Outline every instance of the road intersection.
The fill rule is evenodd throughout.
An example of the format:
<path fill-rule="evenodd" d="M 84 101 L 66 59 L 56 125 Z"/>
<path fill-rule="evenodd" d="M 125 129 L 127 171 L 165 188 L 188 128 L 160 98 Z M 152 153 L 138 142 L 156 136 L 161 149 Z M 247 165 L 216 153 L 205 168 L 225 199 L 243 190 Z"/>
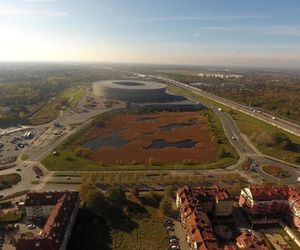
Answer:
<path fill-rule="evenodd" d="M 0 174 L 16 173 L 16 169 L 21 167 L 22 171 L 18 172 L 21 176 L 21 181 L 16 185 L 9 189 L 2 190 L 1 193 L 5 197 L 9 197 L 24 190 L 36 190 L 47 189 L 47 182 L 53 179 L 54 174 L 59 172 L 49 171 L 40 163 L 41 159 L 54 150 L 54 148 L 69 136 L 75 133 L 83 127 L 95 116 L 111 110 L 111 108 L 100 107 L 91 109 L 84 108 L 84 100 L 89 96 L 94 95 L 89 90 L 76 107 L 77 113 L 73 110 L 66 111 L 54 121 L 48 124 L 45 124 L 38 128 L 33 128 L 37 130 L 55 128 L 55 124 L 60 124 L 62 130 L 60 134 L 52 140 L 46 145 L 39 147 L 34 150 L 30 147 L 22 152 L 27 154 L 30 159 L 23 161 L 17 159 L 16 166 L 0 171 Z M 260 153 L 245 135 L 241 134 L 237 126 L 229 113 L 224 112 L 216 107 L 212 107 L 207 103 L 202 103 L 212 109 L 217 114 L 221 121 L 223 128 L 228 139 L 238 153 L 240 158 L 237 163 L 224 169 L 215 170 L 216 173 L 221 173 L 239 172 L 242 176 L 247 176 L 240 167 L 247 159 L 251 158 L 255 164 L 252 169 L 263 181 L 274 182 L 278 182 L 289 185 L 297 183 L 297 179 L 300 174 L 296 167 L 290 164 L 271 158 Z M 275 165 L 283 168 L 292 174 L 292 177 L 279 179 L 264 172 L 261 167 L 265 165 Z M 177 82 L 171 84 L 184 88 L 199 95 L 199 91 L 194 91 L 193 89 L 187 88 L 185 84 Z M 58 186 L 52 188 L 74 188 L 79 185 L 69 185 L 67 180 L 64 185 Z M 38 177 L 34 170 L 34 166 L 40 168 L 43 172 L 43 176 Z M 181 170 L 175 170 L 176 174 L 180 174 Z M 203 170 L 203 172 L 214 172 L 211 170 Z M 122 104 L 114 108 L 123 108 Z M 184 171 L 181 173 L 188 172 L 195 170 Z M 174 81 L 169 79 L 168 82 Z"/>

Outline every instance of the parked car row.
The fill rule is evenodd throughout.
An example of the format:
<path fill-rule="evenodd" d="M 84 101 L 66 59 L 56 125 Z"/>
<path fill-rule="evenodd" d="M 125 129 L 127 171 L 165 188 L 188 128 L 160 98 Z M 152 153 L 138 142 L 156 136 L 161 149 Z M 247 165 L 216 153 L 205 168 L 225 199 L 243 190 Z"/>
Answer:
<path fill-rule="evenodd" d="M 168 241 L 169 241 L 170 249 L 173 250 L 180 250 L 180 245 L 178 237 L 174 236 L 176 235 L 171 235 L 171 231 L 172 233 L 174 230 L 174 224 L 173 220 L 172 220 L 168 218 L 166 218 L 164 222 L 164 224 L 169 234 Z"/>
<path fill-rule="evenodd" d="M 4 243 L 4 236 L 5 238 L 4 232 L 1 228 L 0 231 L 0 248 L 1 250 Z"/>

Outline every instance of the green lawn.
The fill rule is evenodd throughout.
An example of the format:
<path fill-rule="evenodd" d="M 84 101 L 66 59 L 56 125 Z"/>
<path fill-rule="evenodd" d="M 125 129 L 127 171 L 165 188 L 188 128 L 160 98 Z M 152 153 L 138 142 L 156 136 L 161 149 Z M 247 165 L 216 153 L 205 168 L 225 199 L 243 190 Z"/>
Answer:
<path fill-rule="evenodd" d="M 20 158 L 22 161 L 26 161 L 28 159 L 28 155 L 24 154 L 23 153 L 20 157 Z"/>
<path fill-rule="evenodd" d="M 300 142 L 300 138 L 295 135 L 278 128 L 262 121 L 249 116 L 241 112 L 233 111 L 233 117 L 239 128 L 241 132 L 247 136 L 255 145 L 261 153 L 295 164 L 300 165 L 300 152 L 285 150 L 281 148 L 272 146 L 268 146 L 263 144 L 256 143 L 255 139 L 255 135 L 261 133 L 265 133 L 271 135 L 277 133 L 282 133 L 288 136 L 292 143 L 298 145 L 299 148 Z"/>
<path fill-rule="evenodd" d="M 169 85 L 168 89 L 172 92 L 184 95 L 184 96 L 191 97 L 205 104 L 210 106 L 219 107 L 224 111 L 230 113 L 235 121 L 240 131 L 247 136 L 256 147 L 264 154 L 295 164 L 300 166 L 300 152 L 293 151 L 289 150 L 285 150 L 281 148 L 272 146 L 261 145 L 256 143 L 255 139 L 255 135 L 261 133 L 265 133 L 269 135 L 276 133 L 282 133 L 288 136 L 292 143 L 300 147 L 300 138 L 297 136 L 288 132 L 271 125 L 265 122 L 250 116 L 244 113 L 234 110 L 215 101 L 199 95 L 193 93 L 187 90 L 183 89 L 179 87 Z"/>
<path fill-rule="evenodd" d="M 157 209 L 148 206 L 144 206 L 149 214 L 149 216 L 134 216 L 131 223 L 126 220 L 119 222 L 118 227 L 121 229 L 111 229 L 111 250 L 131 250 L 135 249 L 140 250 L 158 250 L 156 249 L 164 250 L 168 249 L 167 235 L 167 231 L 163 225 L 164 221 L 162 216 L 159 213 Z M 135 224 L 135 226 L 132 225 Z"/>
<path fill-rule="evenodd" d="M 70 107 L 75 107 L 76 104 L 81 100 L 85 93 L 85 91 L 83 87 L 79 86 L 76 86 L 68 88 L 54 98 L 49 103 L 45 104 L 42 108 L 36 115 L 29 118 L 30 122 L 35 125 L 44 123 L 49 122 L 53 120 L 59 116 L 59 112 L 66 109 Z"/>

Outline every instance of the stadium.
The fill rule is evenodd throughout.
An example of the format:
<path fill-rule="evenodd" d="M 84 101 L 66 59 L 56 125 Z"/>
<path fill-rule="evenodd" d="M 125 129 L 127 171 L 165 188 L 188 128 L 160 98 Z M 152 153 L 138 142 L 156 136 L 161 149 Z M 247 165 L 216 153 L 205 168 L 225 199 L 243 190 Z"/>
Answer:
<path fill-rule="evenodd" d="M 93 83 L 93 90 L 96 95 L 103 97 L 112 99 L 116 99 L 126 101 L 147 102 L 156 101 L 164 99 L 167 95 L 165 91 L 166 91 L 166 85 L 154 82 L 146 81 L 124 80 L 106 80 L 104 81 L 97 81 Z"/>

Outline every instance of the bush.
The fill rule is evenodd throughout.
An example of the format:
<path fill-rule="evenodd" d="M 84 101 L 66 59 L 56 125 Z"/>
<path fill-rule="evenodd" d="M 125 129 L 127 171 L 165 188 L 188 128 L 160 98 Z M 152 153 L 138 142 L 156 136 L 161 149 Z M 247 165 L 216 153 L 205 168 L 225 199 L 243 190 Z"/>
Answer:
<path fill-rule="evenodd" d="M 166 216 L 172 216 L 174 211 L 173 212 L 172 205 L 172 201 L 170 197 L 166 196 L 162 198 L 159 205 L 160 211 Z"/>
<path fill-rule="evenodd" d="M 274 134 L 273 134 L 272 138 L 273 138 L 275 144 L 284 149 L 289 149 L 291 145 L 291 142 L 288 136 L 282 133 L 278 132 Z"/>

